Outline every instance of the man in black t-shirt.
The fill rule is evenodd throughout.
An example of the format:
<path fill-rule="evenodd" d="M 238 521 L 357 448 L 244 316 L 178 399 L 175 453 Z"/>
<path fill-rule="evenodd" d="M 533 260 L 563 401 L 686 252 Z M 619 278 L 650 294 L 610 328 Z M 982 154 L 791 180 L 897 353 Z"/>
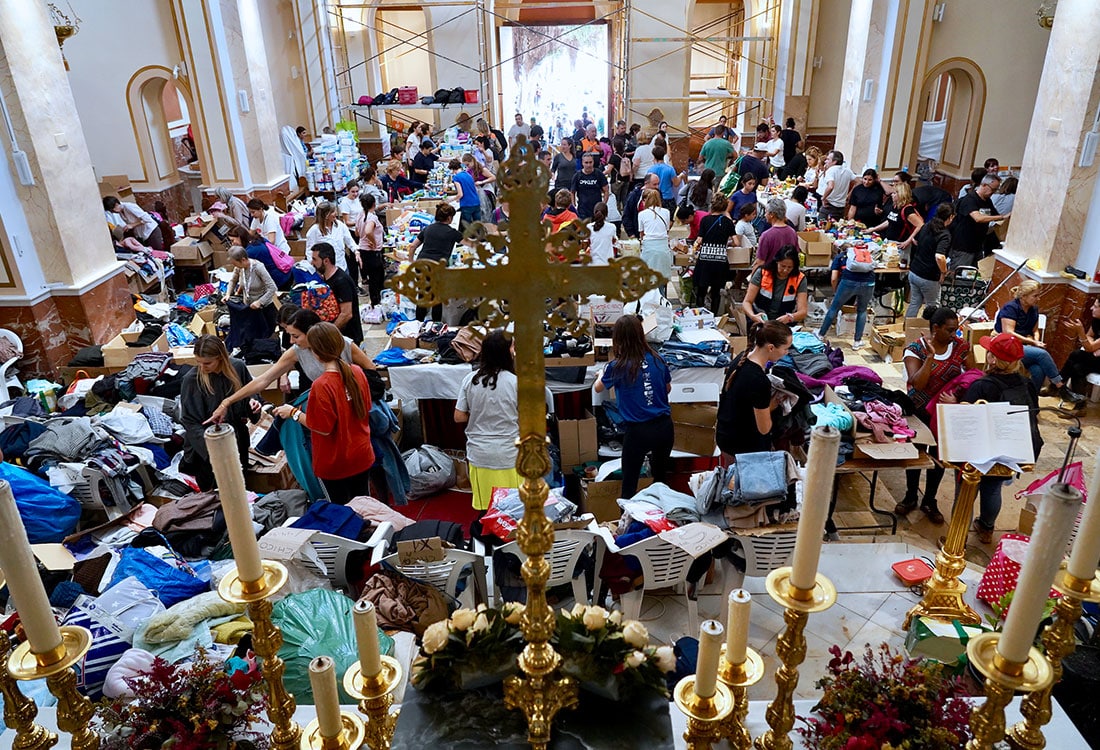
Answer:
<path fill-rule="evenodd" d="M 334 323 L 346 337 L 350 338 L 357 345 L 363 341 L 363 333 L 356 286 L 347 273 L 337 267 L 335 263 L 335 251 L 331 245 L 325 242 L 314 244 L 312 259 L 313 266 L 322 277 L 339 304 L 339 314 Z"/>
<path fill-rule="evenodd" d="M 575 197 L 578 218 L 587 219 L 592 217 L 595 205 L 601 201 L 606 201 L 609 193 L 608 181 L 603 174 L 595 170 L 595 157 L 591 154 L 585 154 L 582 158 L 582 172 L 575 173 L 570 187 Z"/>
<path fill-rule="evenodd" d="M 453 206 L 448 203 L 441 203 L 437 208 L 435 214 L 435 222 L 422 229 L 409 248 L 409 256 L 417 260 L 439 261 L 448 264 L 456 244 L 464 239 L 462 233 L 450 226 L 456 213 Z M 431 308 L 432 321 L 442 322 L 443 305 L 439 304 Z M 428 308 L 416 307 L 416 320 L 423 321 L 427 316 Z"/>
<path fill-rule="evenodd" d="M 787 118 L 785 122 L 785 127 L 780 133 L 780 138 L 783 143 L 783 154 L 785 163 L 789 164 L 794 157 L 798 146 L 802 139 L 801 134 L 794 130 L 795 124 L 794 118 Z"/>
<path fill-rule="evenodd" d="M 766 184 L 770 175 L 769 169 L 763 160 L 764 153 L 766 153 L 761 142 L 754 145 L 754 150 L 742 156 L 738 164 L 738 174 L 742 175 L 751 174 L 756 177 L 758 184 Z"/>
<path fill-rule="evenodd" d="M 956 203 L 956 213 L 952 226 L 952 240 L 948 266 L 952 271 L 960 266 L 977 266 L 977 261 L 984 257 L 986 237 L 989 231 L 991 222 L 1004 220 L 1006 216 L 998 215 L 990 197 L 998 188 L 1000 181 L 996 175 L 987 175 L 976 188 L 970 191 Z"/>

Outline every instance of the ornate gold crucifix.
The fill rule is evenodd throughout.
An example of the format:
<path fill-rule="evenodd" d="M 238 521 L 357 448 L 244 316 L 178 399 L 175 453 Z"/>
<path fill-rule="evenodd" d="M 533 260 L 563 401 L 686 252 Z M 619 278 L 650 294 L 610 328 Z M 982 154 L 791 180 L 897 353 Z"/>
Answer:
<path fill-rule="evenodd" d="M 466 230 L 481 268 L 448 268 L 443 262 L 415 260 L 391 285 L 395 292 L 408 296 L 419 307 L 429 307 L 455 298 L 500 300 L 505 306 L 487 318 L 488 327 L 500 327 L 510 319 L 514 326 L 519 417 L 517 471 L 525 479 L 519 491 L 526 513 L 517 530 L 517 542 L 527 558 L 521 569 L 529 591 L 521 628 L 527 643 L 518 660 L 525 677 L 511 676 L 505 684 L 505 705 L 522 709 L 527 717 L 531 745 L 544 748 L 549 742 L 552 719 L 560 709 L 576 706 L 578 689 L 573 679 L 554 677 L 561 658 L 550 645 L 556 619 L 544 596 L 550 567 L 545 559 L 554 542 L 553 528 L 542 510 L 549 490 L 542 478 L 552 468 L 546 446 L 544 322 L 578 330 L 580 324 L 562 312 L 571 306 L 557 301 L 594 294 L 629 302 L 637 299 L 666 280 L 636 257 L 614 259 L 608 267 L 591 267 L 581 243 L 589 236 L 585 226 L 569 225 L 553 235 L 540 220 L 540 201 L 549 188 L 549 171 L 521 135 L 497 176 L 502 200 L 509 203 L 511 220 L 500 227 L 502 234 L 490 234 L 482 224 L 474 224 Z"/>

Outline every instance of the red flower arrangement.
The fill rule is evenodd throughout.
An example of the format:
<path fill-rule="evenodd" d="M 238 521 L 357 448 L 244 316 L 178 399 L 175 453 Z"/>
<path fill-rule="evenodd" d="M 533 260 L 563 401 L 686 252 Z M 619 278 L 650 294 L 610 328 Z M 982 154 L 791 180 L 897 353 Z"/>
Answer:
<path fill-rule="evenodd" d="M 104 701 L 98 708 L 103 750 L 144 750 L 154 748 L 172 748 L 176 750 L 206 750 L 235 747 L 267 748 L 267 736 L 249 730 L 253 723 L 262 718 L 266 705 L 260 670 L 254 666 L 228 674 L 224 665 L 212 662 L 200 648 L 194 660 L 187 664 L 171 664 L 158 658 L 148 670 L 125 680 L 136 697 L 132 702 Z"/>
<path fill-rule="evenodd" d="M 857 661 L 850 652 L 842 652 L 837 645 L 829 649 L 833 657 L 828 666 L 829 674 L 815 684 L 825 692 L 814 709 L 814 716 L 798 718 L 807 726 L 797 728 L 809 747 L 818 750 L 874 750 L 916 748 L 962 749 L 970 737 L 969 722 L 971 707 L 959 680 L 950 676 L 940 663 L 906 658 L 883 644 L 876 649 L 868 645 L 862 659 Z"/>

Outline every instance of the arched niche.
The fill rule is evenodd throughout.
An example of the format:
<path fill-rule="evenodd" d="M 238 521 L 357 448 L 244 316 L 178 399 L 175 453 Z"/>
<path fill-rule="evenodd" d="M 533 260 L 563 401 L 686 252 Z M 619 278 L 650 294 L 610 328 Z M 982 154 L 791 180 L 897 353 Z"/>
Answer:
<path fill-rule="evenodd" d="M 175 154 L 175 145 L 169 130 L 171 113 L 167 112 L 164 105 L 165 89 L 171 83 L 177 91 L 187 111 L 191 113 L 195 111 L 190 90 L 185 82 L 174 77 L 171 70 L 162 66 L 148 66 L 137 70 L 126 85 L 126 101 L 142 167 L 142 177 L 132 182 L 151 188 L 167 187 L 180 181 Z M 205 144 L 195 135 L 195 147 L 199 157 L 198 166 L 205 183 L 208 179 L 204 165 L 209 162 L 204 153 Z"/>
<path fill-rule="evenodd" d="M 926 117 L 929 99 L 937 92 L 948 91 L 947 100 L 939 103 L 946 120 L 942 154 L 937 169 L 958 176 L 968 176 L 974 165 L 986 97 L 986 80 L 980 68 L 974 61 L 967 58 L 951 58 L 941 62 L 929 70 L 923 79 L 919 101 L 922 105 L 914 107 L 914 132 L 921 133 L 921 123 Z M 908 163 L 917 163 L 917 143 L 913 144 Z"/>

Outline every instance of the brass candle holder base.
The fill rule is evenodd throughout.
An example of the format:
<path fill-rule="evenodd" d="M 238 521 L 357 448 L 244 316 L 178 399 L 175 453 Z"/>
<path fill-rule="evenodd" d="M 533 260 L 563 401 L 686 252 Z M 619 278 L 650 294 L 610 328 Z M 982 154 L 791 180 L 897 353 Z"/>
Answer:
<path fill-rule="evenodd" d="M 365 736 L 365 724 L 357 715 L 341 711 L 341 719 L 343 726 L 340 736 L 329 738 L 323 737 L 320 733 L 320 725 L 317 719 L 312 720 L 304 729 L 301 740 L 301 750 L 357 750 L 362 746 Z"/>
<path fill-rule="evenodd" d="M 4 664 L 0 671 L 0 693 L 3 697 L 3 723 L 15 731 L 16 735 L 12 746 L 13 750 L 45 750 L 57 744 L 58 736 L 35 722 L 38 710 L 34 701 L 25 697 L 18 687 L 17 682 L 8 670 L 6 664 L 11 653 L 11 640 L 7 633 L 0 629 L 0 664 Z M 1 578 L 0 586 L 4 585 Z"/>
<path fill-rule="evenodd" d="M 766 588 L 769 595 L 786 609 L 784 616 L 786 627 L 777 642 L 776 653 L 781 665 L 775 674 L 778 691 L 775 699 L 770 703 L 766 712 L 769 730 L 755 740 L 754 747 L 758 750 L 791 750 L 793 744 L 789 736 L 795 720 L 793 696 L 799 680 L 798 667 L 805 658 L 807 646 L 804 633 L 809 614 L 825 611 L 837 601 L 837 591 L 831 581 L 820 573 L 816 575 L 814 587 L 810 589 L 797 589 L 790 583 L 791 567 L 787 566 L 771 571 L 766 580 Z"/>
<path fill-rule="evenodd" d="M 358 660 L 346 672 L 343 679 L 343 685 L 346 692 L 359 701 L 358 710 L 368 717 L 364 727 L 363 742 L 372 750 L 389 750 L 400 711 L 391 711 L 394 700 L 393 695 L 403 676 L 403 671 L 399 662 L 391 656 L 381 655 L 381 670 L 378 675 L 367 678 L 361 673 L 361 664 Z"/>
<path fill-rule="evenodd" d="M 734 700 L 731 689 L 720 681 L 716 684 L 716 693 L 711 698 L 700 698 L 695 693 L 696 675 L 691 675 L 680 680 L 673 692 L 673 698 L 677 706 L 687 717 L 687 729 L 683 736 L 689 750 L 708 750 L 723 738 L 723 723 L 730 715 L 734 708 Z"/>
<path fill-rule="evenodd" d="M 45 678 L 50 691 L 57 699 L 57 724 L 59 729 L 71 735 L 71 749 L 76 750 L 96 750 L 100 744 L 100 737 L 89 728 L 95 709 L 91 701 L 77 691 L 76 674 L 71 668 L 83 658 L 91 646 L 92 638 L 90 631 L 81 627 L 61 626 L 62 645 L 48 654 L 33 654 L 27 641 L 21 644 L 8 656 L 7 670 L 13 678 L 20 681 L 26 681 Z M 58 741 L 55 735 L 52 742 L 40 747 L 47 747 Z M 39 741 L 46 739 L 39 734 Z"/>
<path fill-rule="evenodd" d="M 746 660 L 739 664 L 731 664 L 726 659 L 726 645 L 723 643 L 718 677 L 721 682 L 730 688 L 734 703 L 733 709 L 729 715 L 722 723 L 722 735 L 735 750 L 748 750 L 752 745 L 752 739 L 744 723 L 749 711 L 747 689 L 761 680 L 765 673 L 763 661 L 759 653 L 750 648 L 746 652 Z"/>
<path fill-rule="evenodd" d="M 1052 685 L 1029 694 L 1022 703 L 1021 710 L 1024 720 L 1013 725 L 1008 731 L 1005 739 L 1013 750 L 1042 750 L 1047 744 L 1041 728 L 1051 720 L 1051 697 L 1053 686 L 1062 679 L 1062 660 L 1075 650 L 1074 626 L 1081 615 L 1083 602 L 1100 602 L 1100 575 L 1095 576 L 1091 581 L 1076 578 L 1068 573 L 1063 563 L 1063 571 L 1056 577 L 1054 587 L 1062 596 L 1056 604 L 1054 621 L 1044 629 L 1042 643 L 1052 671 Z"/>
<path fill-rule="evenodd" d="M 970 662 L 986 677 L 985 685 L 986 701 L 972 710 L 971 721 L 972 737 L 966 746 L 966 750 L 990 750 L 1005 737 L 1005 709 L 1016 691 L 1031 693 L 1048 688 L 1053 684 L 1053 671 L 1049 661 L 1035 648 L 1030 649 L 1027 661 L 1023 663 L 1007 662 L 996 651 L 1002 633 L 982 633 L 970 639 L 967 645 L 967 655 Z"/>
<path fill-rule="evenodd" d="M 249 616 L 253 623 L 253 650 L 262 660 L 262 673 L 268 689 L 268 717 L 274 728 L 272 735 L 272 747 L 276 750 L 300 750 L 303 729 L 292 719 L 297 707 L 293 695 L 286 691 L 283 679 L 286 664 L 277 656 L 283 641 L 281 630 L 271 621 L 272 605 L 270 598 L 287 583 L 288 571 L 280 562 L 266 560 L 262 563 L 265 576 L 257 581 L 243 581 L 236 569 L 224 577 L 218 587 L 219 596 L 227 602 L 247 605 Z"/>

